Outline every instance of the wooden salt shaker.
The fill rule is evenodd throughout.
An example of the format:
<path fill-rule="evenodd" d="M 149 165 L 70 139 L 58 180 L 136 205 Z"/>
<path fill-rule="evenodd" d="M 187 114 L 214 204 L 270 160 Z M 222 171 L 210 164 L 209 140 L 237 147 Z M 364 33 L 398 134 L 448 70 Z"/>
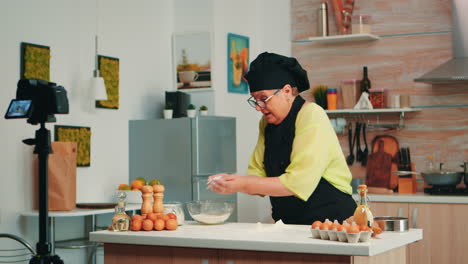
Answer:
<path fill-rule="evenodd" d="M 141 214 L 144 218 L 148 213 L 152 213 L 153 212 L 152 203 L 153 189 L 151 186 L 147 185 L 146 185 L 141 188 L 143 204 L 142 202 L 141 213 Z"/>
<path fill-rule="evenodd" d="M 152 211 L 157 215 L 164 214 L 164 207 L 163 203 L 164 191 L 165 190 L 164 185 L 159 184 L 157 185 L 152 185 L 153 191 L 154 202 Z"/>

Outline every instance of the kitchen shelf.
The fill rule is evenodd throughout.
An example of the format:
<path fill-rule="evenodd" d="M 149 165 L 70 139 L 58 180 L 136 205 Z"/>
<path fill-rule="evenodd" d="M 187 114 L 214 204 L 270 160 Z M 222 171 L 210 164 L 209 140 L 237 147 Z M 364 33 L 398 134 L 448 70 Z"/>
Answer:
<path fill-rule="evenodd" d="M 414 108 L 383 108 L 379 109 L 347 109 L 329 110 L 325 110 L 326 113 L 330 115 L 357 115 L 380 114 L 384 114 L 399 113 L 400 115 L 400 119 L 398 124 L 372 124 L 372 126 L 376 126 L 399 127 L 403 127 L 404 125 L 404 119 L 405 113 L 410 112 L 416 112 L 421 110 L 422 109 Z"/>
<path fill-rule="evenodd" d="M 420 109 L 416 108 L 381 108 L 377 109 L 348 109 L 328 110 L 324 110 L 329 114 L 370 114 L 389 113 L 396 113 L 413 112 L 420 111 Z"/>
<path fill-rule="evenodd" d="M 307 39 L 303 40 L 297 40 L 292 42 L 297 43 L 301 43 L 312 42 L 320 44 L 324 44 L 343 43 L 347 42 L 368 41 L 372 41 L 380 39 L 380 37 L 375 35 L 369 34 L 349 34 L 347 35 L 340 35 L 321 37 L 311 37 Z"/>

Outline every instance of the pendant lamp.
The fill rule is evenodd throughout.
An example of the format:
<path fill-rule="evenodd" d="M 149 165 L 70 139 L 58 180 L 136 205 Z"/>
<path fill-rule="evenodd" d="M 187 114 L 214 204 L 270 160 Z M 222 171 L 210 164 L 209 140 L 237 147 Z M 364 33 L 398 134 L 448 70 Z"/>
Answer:
<path fill-rule="evenodd" d="M 92 83 L 96 101 L 97 100 L 106 100 L 108 99 L 104 79 L 101 77 L 99 69 L 98 54 L 98 37 L 96 34 L 95 39 L 95 69 L 93 72 L 93 78 Z"/>

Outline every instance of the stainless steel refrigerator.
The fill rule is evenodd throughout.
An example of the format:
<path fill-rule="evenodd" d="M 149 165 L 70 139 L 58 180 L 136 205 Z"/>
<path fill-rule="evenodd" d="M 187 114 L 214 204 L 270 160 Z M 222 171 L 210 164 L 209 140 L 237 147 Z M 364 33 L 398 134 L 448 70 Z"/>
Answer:
<path fill-rule="evenodd" d="M 217 194 L 206 188 L 207 176 L 221 172 L 236 173 L 236 123 L 234 117 L 202 116 L 194 118 L 160 119 L 148 120 L 129 120 L 129 174 L 130 182 L 139 177 L 143 177 L 148 180 L 153 179 L 160 179 L 165 186 L 164 201 L 179 201 L 184 203 L 188 201 L 213 199 L 222 200 L 237 201 L 237 194 L 227 195 Z M 237 221 L 237 209 L 228 220 L 229 221 Z M 184 204 L 186 219 L 190 219 L 187 211 Z"/>

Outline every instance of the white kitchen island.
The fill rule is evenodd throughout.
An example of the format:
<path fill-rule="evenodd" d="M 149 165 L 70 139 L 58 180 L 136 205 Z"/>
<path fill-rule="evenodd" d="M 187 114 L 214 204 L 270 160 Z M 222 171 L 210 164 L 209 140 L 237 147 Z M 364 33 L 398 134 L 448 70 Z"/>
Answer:
<path fill-rule="evenodd" d="M 99 231 L 90 233 L 90 240 L 105 243 L 105 264 L 124 263 L 193 263 L 210 264 L 269 263 L 273 264 L 282 263 L 406 263 L 406 246 L 422 239 L 422 229 L 414 229 L 401 233 L 385 232 L 367 242 L 349 243 L 311 238 L 310 226 L 302 225 L 287 225 L 240 223 L 227 223 L 220 225 L 203 225 L 193 222 L 187 222 L 174 231 L 150 231 L 128 232 Z"/>

